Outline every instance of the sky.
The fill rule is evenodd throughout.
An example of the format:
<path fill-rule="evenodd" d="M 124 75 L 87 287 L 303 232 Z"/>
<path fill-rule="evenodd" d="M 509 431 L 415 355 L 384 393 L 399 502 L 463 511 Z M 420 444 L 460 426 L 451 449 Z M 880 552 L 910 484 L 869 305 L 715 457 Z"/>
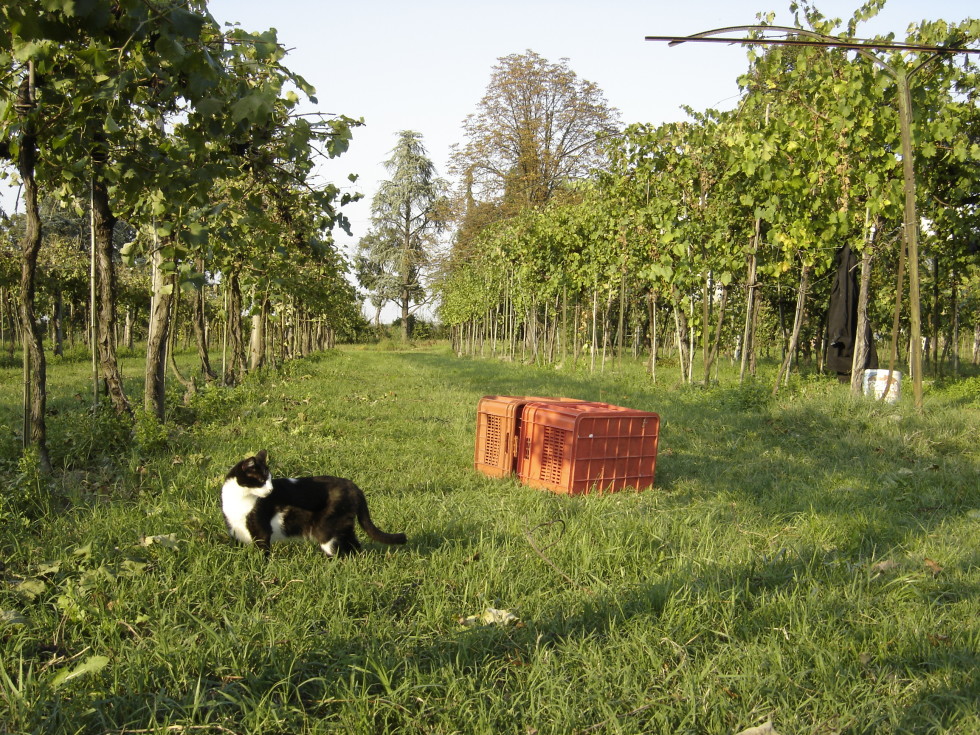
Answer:
<path fill-rule="evenodd" d="M 452 144 L 462 142 L 462 122 L 484 96 L 492 68 L 500 57 L 532 50 L 552 62 L 565 58 L 578 77 L 598 84 L 625 124 L 637 122 L 659 123 L 685 119 L 684 105 L 696 110 L 733 108 L 738 98 L 737 77 L 747 69 L 745 48 L 724 44 L 689 44 L 673 47 L 643 40 L 645 36 L 687 35 L 716 28 L 757 23 L 757 13 L 776 12 L 776 24 L 793 25 L 787 0 L 485 0 L 209 0 L 209 10 L 220 23 L 237 23 L 250 32 L 277 28 L 279 40 L 289 51 L 284 64 L 317 88 L 317 111 L 364 119 L 365 125 L 356 130 L 348 153 L 322 167 L 323 178 L 364 194 L 364 200 L 343 208 L 352 224 L 353 239 L 338 231 L 337 242 L 350 253 L 370 225 L 370 202 L 399 131 L 409 129 L 421 133 L 430 158 L 445 177 Z M 881 14 L 858 28 L 861 37 L 892 32 L 902 41 L 909 23 L 942 18 L 953 23 L 980 14 L 974 0 L 888 0 Z M 849 20 L 860 0 L 814 0 L 823 15 Z M 359 174 L 355 186 L 346 181 L 349 173 Z"/>

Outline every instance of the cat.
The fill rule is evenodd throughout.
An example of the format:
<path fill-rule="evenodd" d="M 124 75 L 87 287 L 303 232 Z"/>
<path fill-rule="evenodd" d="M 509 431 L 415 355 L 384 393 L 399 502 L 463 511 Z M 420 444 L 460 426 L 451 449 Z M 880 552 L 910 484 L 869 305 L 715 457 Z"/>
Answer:
<path fill-rule="evenodd" d="M 355 518 L 370 538 L 385 544 L 405 544 L 406 536 L 401 533 L 388 534 L 378 529 L 371 520 L 363 491 L 350 480 L 331 476 L 288 478 L 272 478 L 267 462 L 267 450 L 262 451 L 239 462 L 228 473 L 222 488 L 222 509 L 230 535 L 244 544 L 253 543 L 268 555 L 272 541 L 306 538 L 317 543 L 327 556 L 345 556 L 359 551 L 361 547 L 355 534 Z"/>

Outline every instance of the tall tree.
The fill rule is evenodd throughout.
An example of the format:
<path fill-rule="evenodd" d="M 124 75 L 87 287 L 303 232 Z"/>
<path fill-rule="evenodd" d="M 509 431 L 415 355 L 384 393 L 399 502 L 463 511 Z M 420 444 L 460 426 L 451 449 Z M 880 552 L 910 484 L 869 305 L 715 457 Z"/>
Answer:
<path fill-rule="evenodd" d="M 514 209 L 546 203 L 567 182 L 587 175 L 601 159 L 601 137 L 614 132 L 618 125 L 618 112 L 609 106 L 598 85 L 578 77 L 565 58 L 554 64 L 529 49 L 523 54 L 510 55 L 499 59 L 476 113 L 469 115 L 463 123 L 464 143 L 454 149 L 451 170 L 464 181 L 467 210 L 478 202 L 498 201 Z"/>
<path fill-rule="evenodd" d="M 36 177 L 38 146 L 36 126 L 37 109 L 36 72 L 33 61 L 28 61 L 17 91 L 14 105 L 20 129 L 13 141 L 18 147 L 16 158 L 18 171 L 24 188 L 26 227 L 21 243 L 20 319 L 23 338 L 25 383 L 24 390 L 24 444 L 37 448 L 40 465 L 47 472 L 51 467 L 47 446 L 45 414 L 46 400 L 46 365 L 42 341 L 42 334 L 35 312 L 35 283 L 38 257 L 42 242 L 42 235 L 38 188 Z"/>
<path fill-rule="evenodd" d="M 408 130 L 398 133 L 398 141 L 384 165 L 391 178 L 381 183 L 372 203 L 372 232 L 360 241 L 362 256 L 359 269 L 375 284 L 375 293 L 398 303 L 401 311 L 402 338 L 407 341 L 410 336 L 410 312 L 412 302 L 421 303 L 425 293 L 421 276 L 429 261 L 434 237 L 443 228 L 444 218 L 440 215 L 445 183 L 436 176 L 436 168 L 426 154 L 420 133 Z M 368 282 L 362 278 L 362 286 Z"/>

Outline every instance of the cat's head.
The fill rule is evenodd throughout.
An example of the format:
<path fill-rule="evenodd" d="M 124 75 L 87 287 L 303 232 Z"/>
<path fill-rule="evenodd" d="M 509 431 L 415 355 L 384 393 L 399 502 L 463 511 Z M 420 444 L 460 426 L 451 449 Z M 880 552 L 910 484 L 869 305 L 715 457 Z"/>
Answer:
<path fill-rule="evenodd" d="M 240 487 L 247 488 L 254 496 L 265 497 L 272 491 L 271 474 L 267 462 L 267 450 L 260 450 L 255 456 L 249 457 L 236 464 L 228 473 L 227 479 L 234 479 Z"/>

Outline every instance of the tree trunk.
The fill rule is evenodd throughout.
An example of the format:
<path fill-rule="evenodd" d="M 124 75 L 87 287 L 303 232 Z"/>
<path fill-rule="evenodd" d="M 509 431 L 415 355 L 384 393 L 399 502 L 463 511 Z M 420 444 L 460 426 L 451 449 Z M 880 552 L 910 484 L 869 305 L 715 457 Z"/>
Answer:
<path fill-rule="evenodd" d="M 688 322 L 687 317 L 682 308 L 680 295 L 676 285 L 672 285 L 671 290 L 671 294 L 677 340 L 679 362 L 681 371 L 681 378 L 682 382 L 688 382 L 691 378 L 688 368 L 689 364 L 688 344 L 687 340 L 688 330 Z"/>
<path fill-rule="evenodd" d="M 316 348 L 313 337 L 313 331 L 314 321 L 308 307 L 304 306 L 302 312 L 303 319 L 302 320 L 304 339 L 304 351 L 303 356 L 305 357 L 315 352 Z M 268 307 L 266 304 L 266 313 L 268 313 Z"/>
<path fill-rule="evenodd" d="M 940 286 L 941 268 L 938 254 L 932 259 L 933 271 L 933 298 L 931 320 L 931 328 L 932 353 L 931 357 L 933 368 L 941 378 L 942 374 L 940 368 L 940 345 L 941 323 L 941 290 Z M 925 358 L 929 361 L 930 357 L 927 351 Z"/>
<path fill-rule="evenodd" d="M 696 341 L 694 329 L 684 314 L 686 323 L 686 332 L 688 335 L 688 364 L 687 371 L 689 383 L 693 384 L 693 367 L 696 350 Z M 696 306 L 693 291 L 690 295 L 690 306 L 691 314 L 694 315 Z"/>
<path fill-rule="evenodd" d="M 757 251 L 761 226 L 761 220 L 756 218 L 751 249 L 748 255 L 747 273 L 746 316 L 743 334 L 739 383 L 743 383 L 751 355 L 754 350 L 754 334 L 756 295 L 757 289 Z"/>
<path fill-rule="evenodd" d="M 63 324 L 64 320 L 64 309 L 63 294 L 60 286 L 54 286 L 54 296 L 55 302 L 53 306 L 52 318 L 53 338 L 54 343 L 53 348 L 53 353 L 57 356 L 63 356 L 64 332 Z"/>
<path fill-rule="evenodd" d="M 46 442 L 46 365 L 41 331 L 35 315 L 35 286 L 38 257 L 42 243 L 42 230 L 35 173 L 37 142 L 32 123 L 26 122 L 21 139 L 18 160 L 18 168 L 23 187 L 26 219 L 24 236 L 20 246 L 22 255 L 20 287 L 21 295 L 19 310 L 24 358 L 24 428 L 23 439 L 25 447 L 36 447 L 41 468 L 45 472 L 52 470 Z M 33 63 L 31 62 L 30 78 L 23 83 L 18 94 L 17 108 L 29 112 L 34 108 L 33 90 Z"/>
<path fill-rule="evenodd" d="M 613 321 L 612 310 L 615 294 L 610 286 L 603 314 L 602 325 L 602 356 L 600 369 L 600 373 L 604 373 L 607 356 L 607 348 L 612 348 L 612 323 Z"/>
<path fill-rule="evenodd" d="M 210 363 L 205 307 L 206 285 L 202 285 L 200 289 L 196 289 L 192 294 L 191 299 L 192 308 L 191 319 L 197 346 L 201 373 L 207 381 L 214 381 L 217 376 Z M 204 261 L 201 257 L 197 263 L 197 270 L 203 273 L 204 267 Z"/>
<path fill-rule="evenodd" d="M 960 346 L 960 328 L 959 309 L 958 286 L 959 275 L 954 265 L 951 281 L 951 300 L 952 322 L 950 326 L 950 340 L 952 348 L 952 369 L 954 377 L 959 377 L 960 369 L 960 362 L 959 358 Z"/>
<path fill-rule="evenodd" d="M 290 302 L 286 301 L 279 306 L 282 310 L 278 317 L 278 335 L 279 341 L 278 348 L 278 352 L 274 352 L 274 358 L 279 366 L 285 363 L 288 359 L 288 345 L 287 341 L 288 337 L 289 320 L 292 306 Z"/>
<path fill-rule="evenodd" d="M 749 374 L 754 377 L 758 374 L 758 358 L 759 354 L 757 338 L 762 311 L 762 291 L 757 277 L 756 279 L 756 286 L 753 291 L 753 312 L 752 321 L 750 329 L 751 339 L 751 349 L 748 354 L 749 358 Z"/>
<path fill-rule="evenodd" d="M 161 422 L 165 420 L 165 380 L 167 363 L 168 339 L 170 324 L 170 309 L 173 298 L 174 283 L 172 277 L 166 275 L 161 268 L 164 261 L 161 245 L 157 243 L 151 255 L 151 290 L 152 294 L 148 327 L 144 396 L 144 410 L 156 416 Z"/>
<path fill-rule="evenodd" d="M 919 220 L 916 208 L 916 186 L 914 168 L 913 139 L 913 112 L 909 79 L 903 66 L 894 77 L 898 85 L 897 98 L 900 122 L 905 202 L 903 218 L 903 254 L 908 260 L 910 341 L 909 358 L 912 380 L 913 404 L 916 410 L 922 410 L 923 390 L 923 380 L 920 289 L 918 232 Z M 896 293 L 901 294 L 902 275 L 899 275 Z M 902 272 L 901 260 L 898 273 Z M 901 298 L 896 297 L 897 304 Z M 886 395 L 889 388 L 886 384 Z"/>
<path fill-rule="evenodd" d="M 535 341 L 536 345 L 535 350 L 535 363 L 547 364 L 548 359 L 547 355 L 549 350 L 548 339 L 550 333 L 549 306 L 546 300 L 544 301 L 541 310 L 543 319 L 539 330 L 537 315 L 537 309 L 535 309 Z"/>
<path fill-rule="evenodd" d="M 133 309 L 129 306 L 126 310 L 124 328 L 124 344 L 128 350 L 132 350 L 134 345 L 133 324 Z"/>
<path fill-rule="evenodd" d="M 560 348 L 560 358 L 561 364 L 563 367 L 567 359 L 568 329 L 568 314 L 567 287 L 563 287 L 561 301 L 561 325 Z"/>
<path fill-rule="evenodd" d="M 491 309 L 489 317 L 490 321 L 491 357 L 496 357 L 498 348 L 499 313 L 500 305 L 498 304 Z"/>
<path fill-rule="evenodd" d="M 552 320 L 551 331 L 548 340 L 548 362 L 551 366 L 556 364 L 556 355 L 557 343 L 559 339 L 559 310 L 560 304 L 559 302 L 560 296 L 556 296 L 555 312 Z"/>
<path fill-rule="evenodd" d="M 519 340 L 519 324 L 517 312 L 517 305 L 512 300 L 510 310 L 510 357 L 511 361 L 517 361 L 517 348 Z"/>
<path fill-rule="evenodd" d="M 621 366 L 622 362 L 624 343 L 625 317 L 626 301 L 626 279 L 625 272 L 621 274 L 620 293 L 616 343 L 617 355 L 617 364 Z"/>
<path fill-rule="evenodd" d="M 294 307 L 294 347 L 293 358 L 300 358 L 306 357 L 310 351 L 308 335 L 308 313 L 305 306 L 298 302 Z"/>
<path fill-rule="evenodd" d="M 531 321 L 529 312 L 525 311 L 524 324 L 524 330 L 522 335 L 523 339 L 521 341 L 521 362 L 527 362 L 527 353 L 528 341 L 531 337 Z"/>
<path fill-rule="evenodd" d="M 709 326 L 713 295 L 712 288 L 712 280 L 710 272 L 705 276 L 702 288 L 702 318 L 701 331 L 703 374 L 704 385 L 708 385 L 710 372 Z M 692 338 L 692 350 L 694 349 L 693 340 Z"/>
<path fill-rule="evenodd" d="M 801 280 L 798 292 L 793 327 L 789 342 L 786 348 L 785 355 L 776 377 L 772 392 L 774 396 L 778 393 L 781 380 L 788 377 L 790 369 L 796 350 L 803 321 L 809 277 L 811 266 L 807 265 L 802 268 Z"/>
<path fill-rule="evenodd" d="M 241 294 L 237 272 L 233 271 L 228 274 L 227 289 L 227 336 L 229 356 L 225 371 L 224 379 L 225 385 L 235 385 L 245 376 L 245 350 L 242 332 L 242 303 Z"/>
<path fill-rule="evenodd" d="M 656 383 L 657 352 L 658 348 L 657 317 L 657 293 L 651 290 L 648 294 L 648 304 L 650 323 L 650 373 L 652 381 Z"/>
<path fill-rule="evenodd" d="M 711 343 L 710 350 L 705 344 L 705 349 L 707 357 L 705 361 L 704 380 L 706 386 L 709 382 L 710 370 L 716 361 L 720 351 L 720 346 L 722 339 L 722 333 L 729 291 L 729 287 L 723 284 L 722 288 L 720 301 L 717 308 L 717 319 L 714 333 L 714 337 Z"/>
<path fill-rule="evenodd" d="M 268 296 L 263 293 L 258 313 L 254 313 L 251 318 L 252 326 L 249 353 L 249 370 L 255 370 L 264 366 L 266 354 L 266 323 L 268 307 Z"/>
<path fill-rule="evenodd" d="M 289 359 L 299 359 L 305 356 L 304 338 L 307 315 L 303 305 L 294 301 L 290 307 L 290 318 L 288 340 L 288 349 L 285 351 Z"/>
<path fill-rule="evenodd" d="M 777 282 L 776 286 L 777 290 L 777 305 L 779 330 L 782 338 L 780 341 L 781 353 L 781 361 L 785 361 L 788 354 L 790 354 L 788 350 L 788 346 L 791 340 L 791 330 L 787 330 L 786 321 L 785 306 L 782 294 L 782 289 L 781 284 Z"/>
<path fill-rule="evenodd" d="M 9 296 L 8 291 L 0 286 L 0 341 L 6 340 L 8 348 L 8 353 L 12 360 L 15 347 L 15 335 L 16 331 L 15 322 L 16 317 L 11 313 L 12 309 L 8 300 Z M 10 325 L 9 330 L 4 328 L 8 321 Z"/>
<path fill-rule="evenodd" d="M 854 395 L 861 395 L 862 385 L 863 372 L 868 362 L 871 346 L 868 338 L 870 334 L 868 315 L 869 287 L 872 255 L 870 243 L 866 241 L 862 255 L 858 299 L 855 341 L 852 362 L 850 392 Z"/>
<path fill-rule="evenodd" d="M 904 287 L 904 280 L 906 260 L 906 241 L 903 237 L 899 243 L 899 259 L 896 278 L 897 282 L 895 294 L 895 302 L 893 318 L 891 344 L 888 368 L 888 378 L 883 395 L 887 395 L 891 388 L 891 376 L 895 373 L 896 361 L 900 359 L 899 352 L 900 326 L 901 309 Z M 909 357 L 911 358 L 911 351 Z"/>
<path fill-rule="evenodd" d="M 537 364 L 539 345 L 538 312 L 537 300 L 535 296 L 527 313 L 526 345 L 530 353 L 530 363 Z"/>
<path fill-rule="evenodd" d="M 598 291 L 598 283 L 593 293 L 592 333 L 591 344 L 591 354 L 590 373 L 595 373 L 595 368 L 597 345 Z"/>
<path fill-rule="evenodd" d="M 192 397 L 197 391 L 196 382 L 193 376 L 187 378 L 181 373 L 176 361 L 177 344 L 179 325 L 179 313 L 181 300 L 179 292 L 174 294 L 171 319 L 172 328 L 170 330 L 170 345 L 167 351 L 169 360 L 169 364 L 172 372 L 180 384 L 185 388 L 185 392 L 183 400 L 185 405 L 189 403 Z"/>
<path fill-rule="evenodd" d="M 74 350 L 75 344 L 75 307 L 74 302 L 69 301 L 68 306 L 68 333 L 69 347 Z"/>
<path fill-rule="evenodd" d="M 403 295 L 401 302 L 401 337 L 402 341 L 407 342 L 410 338 L 409 320 L 410 312 L 410 300 L 407 295 Z"/>
<path fill-rule="evenodd" d="M 411 295 L 411 273 L 412 221 L 411 204 L 406 204 L 402 213 L 402 225 L 403 235 L 401 259 L 401 276 L 402 288 L 400 297 L 402 325 L 401 323 L 402 342 L 408 342 L 412 333 L 409 327 L 409 311 Z"/>
<path fill-rule="evenodd" d="M 113 232 L 116 221 L 109 204 L 107 188 L 103 179 L 93 176 L 92 196 L 94 240 L 96 251 L 96 277 L 98 298 L 96 331 L 99 371 L 112 405 L 117 414 L 131 415 L 131 407 L 125 394 L 123 381 L 118 364 L 116 338 L 116 282 L 113 258 Z"/>

